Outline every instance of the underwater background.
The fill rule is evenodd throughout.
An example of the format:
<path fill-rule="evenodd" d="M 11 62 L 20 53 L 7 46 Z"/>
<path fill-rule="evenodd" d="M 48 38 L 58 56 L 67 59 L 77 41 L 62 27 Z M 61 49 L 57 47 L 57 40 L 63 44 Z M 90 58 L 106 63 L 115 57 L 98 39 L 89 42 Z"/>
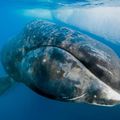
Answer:
<path fill-rule="evenodd" d="M 120 56 L 120 26 L 119 28 L 120 22 L 120 0 L 1 0 L 0 3 L 0 51 L 4 45 L 7 41 L 11 39 L 19 33 L 24 27 L 27 23 L 35 19 L 43 19 L 53 21 L 59 24 L 73 28 L 82 32 L 109 46 Z M 106 120 L 120 119 L 120 105 L 113 107 L 103 107 L 90 105 L 82 103 L 78 104 L 64 103 L 48 99 L 41 96 L 35 93 L 24 85 L 17 82 L 13 87 L 8 90 L 5 94 L 0 96 L 0 120 L 86 120 L 90 119 L 101 120 Z M 6 74 L 0 62 L 0 75 L 2 76 Z"/>

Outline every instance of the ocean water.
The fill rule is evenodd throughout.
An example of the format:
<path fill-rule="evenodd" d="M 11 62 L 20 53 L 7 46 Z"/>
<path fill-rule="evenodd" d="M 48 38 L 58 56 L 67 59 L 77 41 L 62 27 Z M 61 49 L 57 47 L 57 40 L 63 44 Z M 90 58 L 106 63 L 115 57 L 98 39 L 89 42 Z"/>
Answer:
<path fill-rule="evenodd" d="M 24 27 L 27 23 L 35 19 L 43 19 L 53 21 L 59 24 L 73 28 L 78 30 L 96 39 L 97 40 L 102 42 L 110 47 L 120 56 L 120 33 L 119 35 L 120 27 L 119 28 L 120 20 L 120 4 L 119 0 L 62 0 L 1 0 L 0 3 L 0 51 L 5 43 L 12 38 L 18 34 Z M 90 105 L 82 103 L 78 104 L 65 103 L 52 100 L 43 97 L 35 93 L 25 86 L 26 85 L 16 83 L 13 87 L 9 89 L 6 93 L 0 96 L 0 120 L 87 120 L 91 119 L 100 120 L 106 120 L 120 119 L 120 105 L 112 107 L 105 107 Z M 1 76 L 6 74 L 1 64 L 0 65 L 0 74 Z"/>

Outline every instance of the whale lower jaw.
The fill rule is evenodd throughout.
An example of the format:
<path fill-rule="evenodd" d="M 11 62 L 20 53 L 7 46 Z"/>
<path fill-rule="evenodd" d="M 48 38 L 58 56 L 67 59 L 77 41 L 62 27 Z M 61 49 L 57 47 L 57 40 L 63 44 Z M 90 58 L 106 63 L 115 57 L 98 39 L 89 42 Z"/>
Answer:
<path fill-rule="evenodd" d="M 118 92 L 114 90 L 103 82 L 99 80 L 97 81 L 98 83 L 96 88 L 96 84 L 95 86 L 96 82 L 93 81 L 93 84 L 92 82 L 90 86 L 92 87 L 88 87 L 90 88 L 86 90 L 85 93 L 80 96 L 70 99 L 67 101 L 78 103 L 82 102 L 85 103 L 99 106 L 103 106 L 110 107 L 120 104 L 120 93 L 118 93 Z"/>

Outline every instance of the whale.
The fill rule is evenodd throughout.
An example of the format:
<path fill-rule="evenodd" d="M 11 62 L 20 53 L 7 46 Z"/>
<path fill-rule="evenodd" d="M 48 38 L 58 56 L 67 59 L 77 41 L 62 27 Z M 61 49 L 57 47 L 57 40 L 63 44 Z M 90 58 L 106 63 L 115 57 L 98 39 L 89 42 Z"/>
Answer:
<path fill-rule="evenodd" d="M 112 106 L 116 105 L 120 103 L 120 62 L 119 58 L 115 52 L 111 48 L 97 40 L 92 38 L 85 34 L 78 31 L 65 26 L 60 25 L 54 22 L 45 20 L 35 20 L 28 23 L 19 34 L 5 44 L 1 52 L 1 62 L 6 72 L 6 75 L 0 77 L 0 95 L 4 94 L 15 82 L 22 83 L 39 95 L 43 96 L 50 99 L 59 101 L 63 102 L 80 103 L 85 103 L 94 105 L 105 106 Z"/>

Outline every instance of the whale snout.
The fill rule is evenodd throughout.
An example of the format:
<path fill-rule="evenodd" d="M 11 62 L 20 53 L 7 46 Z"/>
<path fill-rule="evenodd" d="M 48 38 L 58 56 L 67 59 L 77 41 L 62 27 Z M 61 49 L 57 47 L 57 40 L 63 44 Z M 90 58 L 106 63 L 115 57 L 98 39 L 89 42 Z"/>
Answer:
<path fill-rule="evenodd" d="M 91 103 L 95 105 L 109 106 L 113 106 L 120 103 L 120 94 L 116 91 L 104 83 L 100 81 L 98 81 L 99 83 L 94 82 L 94 83 L 90 85 L 91 86 L 87 88 L 86 93 L 85 100 L 87 103 Z"/>

